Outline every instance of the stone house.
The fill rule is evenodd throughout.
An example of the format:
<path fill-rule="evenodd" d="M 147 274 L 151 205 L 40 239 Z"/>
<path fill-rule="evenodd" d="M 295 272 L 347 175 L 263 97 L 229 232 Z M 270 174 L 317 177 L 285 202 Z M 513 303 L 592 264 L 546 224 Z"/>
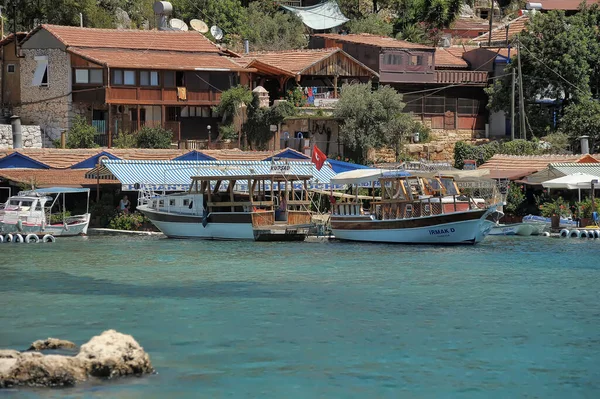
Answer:
<path fill-rule="evenodd" d="M 137 131 L 143 126 L 160 126 L 172 131 L 176 140 L 207 138 L 209 125 L 216 126 L 218 121 L 211 108 L 219 103 L 221 92 L 242 81 L 241 75 L 251 70 L 238 65 L 219 47 L 197 32 L 97 29 L 50 25 L 42 25 L 29 33 L 19 44 L 18 50 L 20 65 L 20 95 L 12 97 L 5 105 L 11 112 L 21 116 L 23 123 L 39 125 L 43 128 L 46 145 L 60 137 L 60 131 L 68 129 L 75 115 L 83 115 L 98 130 L 97 143 L 109 147 L 113 137 L 120 131 Z M 215 127 L 211 134 L 219 134 Z"/>

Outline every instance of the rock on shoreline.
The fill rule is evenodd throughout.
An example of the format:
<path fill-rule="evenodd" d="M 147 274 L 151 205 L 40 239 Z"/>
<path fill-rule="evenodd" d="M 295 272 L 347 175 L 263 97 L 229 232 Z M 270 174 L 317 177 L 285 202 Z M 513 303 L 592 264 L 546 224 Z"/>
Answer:
<path fill-rule="evenodd" d="M 60 386 L 72 386 L 91 377 L 111 378 L 152 373 L 154 372 L 148 355 L 132 336 L 123 334 L 113 330 L 107 330 L 100 335 L 94 337 L 87 343 L 81 346 L 79 353 L 75 356 L 53 355 L 45 355 L 38 352 L 19 352 L 15 350 L 0 350 L 0 388 L 7 388 L 17 386 L 55 387 Z M 75 348 L 75 343 L 50 338 L 34 342 L 30 349 L 35 350 Z"/>

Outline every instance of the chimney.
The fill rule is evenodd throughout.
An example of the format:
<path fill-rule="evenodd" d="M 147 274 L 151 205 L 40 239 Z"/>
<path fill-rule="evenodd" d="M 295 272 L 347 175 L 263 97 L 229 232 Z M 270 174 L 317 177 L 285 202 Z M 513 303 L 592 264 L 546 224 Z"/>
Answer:
<path fill-rule="evenodd" d="M 584 155 L 589 154 L 589 136 L 582 136 L 580 137 L 581 149 L 581 153 Z"/>
<path fill-rule="evenodd" d="M 243 42 L 244 48 L 244 52 L 245 54 L 249 54 L 250 50 L 249 49 L 249 41 L 248 39 L 244 39 Z"/>
<path fill-rule="evenodd" d="M 11 119 L 11 123 L 13 138 L 13 148 L 15 149 L 19 149 L 23 147 L 22 144 L 22 138 L 21 121 L 19 116 L 14 115 L 9 119 Z"/>

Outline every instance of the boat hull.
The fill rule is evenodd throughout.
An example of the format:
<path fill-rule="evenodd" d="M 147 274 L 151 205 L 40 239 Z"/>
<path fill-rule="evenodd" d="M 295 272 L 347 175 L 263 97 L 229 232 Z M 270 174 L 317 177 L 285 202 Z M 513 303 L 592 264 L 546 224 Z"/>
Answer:
<path fill-rule="evenodd" d="M 87 234 L 90 220 L 90 214 L 83 215 L 82 220 L 73 223 L 65 224 L 61 223 L 57 224 L 43 226 L 39 223 L 31 224 L 24 223 L 19 227 L 14 223 L 4 222 L 0 224 L 0 231 L 5 234 L 9 233 L 25 235 L 29 234 L 44 235 L 48 234 L 59 237 L 78 236 Z"/>
<path fill-rule="evenodd" d="M 478 211 L 462 212 L 420 218 L 382 221 L 357 217 L 360 220 L 352 221 L 350 217 L 339 220 L 332 216 L 332 232 L 337 239 L 353 241 L 410 244 L 475 244 L 481 242 L 488 233 L 492 226 L 485 219 L 489 211 L 483 210 Z"/>
<path fill-rule="evenodd" d="M 176 215 L 158 211 L 142 206 L 137 209 L 145 214 L 158 229 L 170 238 L 186 238 L 216 240 L 245 240 L 268 241 L 303 241 L 307 236 L 308 228 L 296 228 L 290 225 L 287 229 L 279 227 L 271 230 L 268 225 L 255 229 L 252 224 L 251 213 L 210 213 L 205 221 L 202 216 L 188 215 Z"/>

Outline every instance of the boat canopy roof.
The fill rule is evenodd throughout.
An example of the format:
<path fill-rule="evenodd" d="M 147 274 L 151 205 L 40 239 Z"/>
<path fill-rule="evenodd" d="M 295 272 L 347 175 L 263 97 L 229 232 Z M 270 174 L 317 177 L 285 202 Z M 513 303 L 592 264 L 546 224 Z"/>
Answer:
<path fill-rule="evenodd" d="M 381 178 L 404 177 L 410 176 L 409 172 L 402 170 L 371 169 L 370 169 L 358 169 L 353 171 L 343 172 L 338 174 L 330 179 L 330 182 L 335 185 L 352 184 L 356 185 L 373 182 L 378 180 Z"/>
<path fill-rule="evenodd" d="M 18 194 L 32 195 L 39 194 L 43 195 L 56 194 L 60 194 L 67 193 L 65 194 L 74 193 L 89 193 L 91 189 L 87 188 L 82 188 L 60 187 L 52 187 L 48 188 L 41 188 L 33 190 L 25 191 Z"/>
<path fill-rule="evenodd" d="M 281 174 L 280 174 L 261 174 L 257 175 L 230 175 L 208 176 L 191 176 L 192 181 L 228 181 L 251 180 L 285 181 L 299 181 L 308 180 L 312 179 L 312 175 Z"/>

